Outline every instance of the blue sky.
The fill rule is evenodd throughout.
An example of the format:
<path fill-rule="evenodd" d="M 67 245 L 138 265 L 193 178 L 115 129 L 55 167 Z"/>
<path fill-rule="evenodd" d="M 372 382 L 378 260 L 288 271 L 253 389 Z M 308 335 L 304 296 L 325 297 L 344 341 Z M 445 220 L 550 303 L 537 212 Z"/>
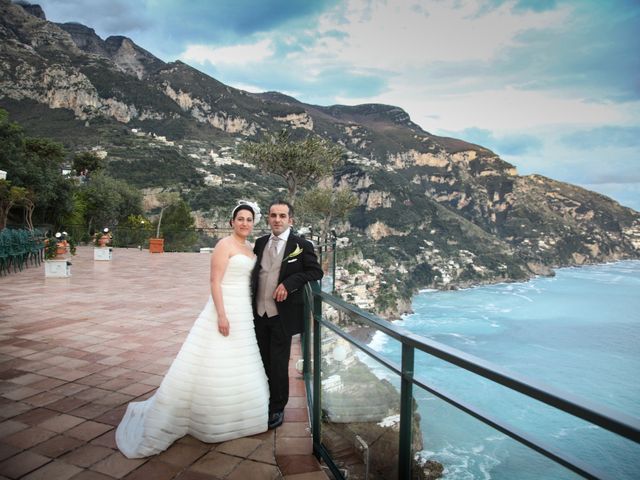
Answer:
<path fill-rule="evenodd" d="M 194 0 L 190 1 L 164 0 L 40 0 L 48 19 L 59 22 L 77 21 L 94 28 L 100 36 L 125 35 L 166 62 L 179 59 L 232 86 L 251 91 L 277 90 L 305 102 L 323 105 L 379 102 L 403 107 L 413 120 L 431 133 L 456 137 L 486 146 L 517 167 L 520 174 L 538 173 L 603 193 L 640 211 L 640 34 L 640 0 L 420 0 Z"/>

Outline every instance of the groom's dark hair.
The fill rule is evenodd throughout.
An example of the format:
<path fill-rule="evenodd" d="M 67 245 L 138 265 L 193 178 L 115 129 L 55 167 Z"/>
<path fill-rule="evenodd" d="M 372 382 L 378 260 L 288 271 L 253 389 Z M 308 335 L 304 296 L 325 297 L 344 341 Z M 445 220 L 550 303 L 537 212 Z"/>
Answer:
<path fill-rule="evenodd" d="M 288 208 L 289 213 L 289 217 L 293 217 L 294 215 L 294 210 L 292 205 L 288 202 L 284 200 L 280 199 L 276 199 L 270 203 L 269 207 L 267 211 L 268 212 L 270 212 L 271 207 L 275 205 L 286 205 Z"/>

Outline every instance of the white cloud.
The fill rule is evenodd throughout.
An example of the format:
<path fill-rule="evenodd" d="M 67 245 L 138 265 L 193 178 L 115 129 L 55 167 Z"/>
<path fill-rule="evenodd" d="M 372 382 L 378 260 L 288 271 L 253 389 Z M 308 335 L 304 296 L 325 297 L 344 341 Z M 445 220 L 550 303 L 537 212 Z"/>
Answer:
<path fill-rule="evenodd" d="M 264 91 L 264 89 L 258 86 L 250 84 L 244 83 L 239 82 L 234 84 L 233 87 L 247 92 L 256 93 L 260 93 Z"/>
<path fill-rule="evenodd" d="M 360 67 L 399 70 L 409 67 L 413 68 L 435 62 L 462 61 L 486 61 L 497 56 L 504 48 L 518 44 L 517 34 L 529 29 L 561 28 L 569 9 L 561 9 L 539 13 L 533 12 L 513 14 L 511 3 L 506 3 L 490 12 L 478 15 L 479 3 L 475 1 L 465 1 L 417 2 L 413 0 L 374 1 L 350 0 L 344 10 L 340 6 L 320 18 L 317 33 L 322 35 L 336 30 L 348 34 L 345 38 L 327 38 L 313 46 L 312 57 L 328 57 Z"/>
<path fill-rule="evenodd" d="M 189 45 L 184 52 L 180 55 L 180 59 L 186 62 L 194 62 L 202 64 L 209 62 L 214 65 L 245 65 L 253 63 L 261 62 L 269 58 L 275 53 L 270 39 L 264 39 L 257 42 L 249 44 L 243 44 L 225 47 L 214 47 L 207 45 Z"/>
<path fill-rule="evenodd" d="M 512 131 L 525 130 L 545 125 L 566 123 L 587 125 L 624 124 L 630 119 L 625 110 L 614 104 L 596 104 L 574 99 L 557 96 L 549 92 L 537 91 L 522 91 L 511 88 L 502 90 L 481 91 L 458 94 L 452 93 L 448 94 L 432 95 L 426 88 L 409 84 L 399 83 L 391 86 L 390 90 L 375 98 L 337 98 L 338 103 L 352 104 L 374 102 L 403 106 L 411 116 L 413 121 L 430 131 L 441 130 L 457 131 L 470 127 L 476 127 L 496 131 Z"/>

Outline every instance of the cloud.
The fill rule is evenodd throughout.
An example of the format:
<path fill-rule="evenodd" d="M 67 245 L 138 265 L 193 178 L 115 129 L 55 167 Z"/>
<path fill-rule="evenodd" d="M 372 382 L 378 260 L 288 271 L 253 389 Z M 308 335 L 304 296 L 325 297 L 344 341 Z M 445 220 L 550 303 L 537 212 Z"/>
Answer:
<path fill-rule="evenodd" d="M 338 0 L 308 0 L 303 2 L 295 0 L 217 0 L 213 3 L 209 0 L 191 0 L 187 2 L 171 0 L 146 0 L 147 7 L 154 12 L 157 21 L 163 25 L 181 31 L 181 37 L 191 40 L 218 38 L 218 33 L 232 34 L 239 40 L 257 33 L 270 31 L 294 21 L 308 20 L 331 6 L 336 4 Z"/>
<path fill-rule="evenodd" d="M 91 0 L 38 0 L 33 2 L 39 4 L 43 9 L 48 20 L 60 23 L 77 22 L 94 29 L 103 38 L 113 35 L 126 35 L 131 36 L 153 28 L 153 19 L 143 2 L 133 2 L 126 0 L 111 0 L 106 2 Z"/>
<path fill-rule="evenodd" d="M 526 131 L 546 125 L 560 125 L 569 124 L 587 127 L 605 124 L 625 124 L 637 117 L 640 110 L 640 103 L 624 108 L 616 104 L 608 103 L 591 103 L 578 99 L 562 96 L 546 91 L 525 91 L 514 89 L 498 89 L 471 91 L 459 91 L 453 86 L 451 91 L 433 90 L 430 85 L 417 83 L 410 78 L 400 77 L 390 80 L 386 89 L 380 95 L 373 97 L 338 98 L 337 100 L 348 104 L 374 102 L 397 105 L 408 111 L 413 121 L 429 131 L 441 130 L 460 131 L 473 125 L 490 130 L 507 132 Z"/>
<path fill-rule="evenodd" d="M 136 43 L 168 61 L 173 60 L 190 45 L 205 45 L 218 47 L 249 43 L 255 34 L 277 31 L 280 27 L 283 31 L 300 29 L 314 23 L 314 19 L 325 10 L 337 4 L 339 0 L 215 0 L 192 0 L 183 2 L 174 0 L 141 0 L 137 1 L 121 0 L 100 1 L 96 0 L 38 0 L 49 20 L 60 22 L 76 21 L 95 29 L 100 36 L 121 35 L 132 36 Z"/>
<path fill-rule="evenodd" d="M 580 149 L 589 149 L 610 147 L 631 148 L 640 148 L 640 126 L 604 126 L 592 129 L 578 131 L 566 135 L 561 138 L 562 143 L 569 147 Z"/>
<path fill-rule="evenodd" d="M 181 59 L 186 62 L 194 62 L 202 64 L 208 62 L 214 65 L 244 65 L 264 61 L 273 55 L 274 51 L 270 39 L 264 39 L 252 44 L 241 44 L 225 47 L 216 48 L 203 45 L 189 45 L 183 54 L 181 54 Z"/>
<path fill-rule="evenodd" d="M 382 94 L 388 86 L 383 77 L 374 72 L 351 68 L 347 65 L 341 66 L 329 66 L 315 70 L 312 66 L 300 69 L 296 64 L 285 59 L 274 57 L 265 57 L 260 61 L 243 63 L 240 58 L 229 58 L 228 63 L 216 62 L 223 59 L 208 55 L 208 51 L 201 52 L 192 50 L 184 53 L 181 59 L 187 63 L 229 85 L 254 92 L 261 91 L 278 91 L 292 96 L 308 103 L 325 105 L 332 104 L 337 95 L 348 97 L 363 94 L 367 96 L 376 96 Z"/>
<path fill-rule="evenodd" d="M 515 156 L 527 153 L 538 152 L 542 149 L 543 144 L 542 140 L 535 136 L 524 134 L 508 134 L 496 135 L 492 132 L 488 130 L 473 127 L 456 132 L 450 132 L 444 131 L 437 134 L 461 139 L 490 149 L 499 155 L 510 156 Z"/>
<path fill-rule="evenodd" d="M 640 182 L 626 183 L 617 183 L 582 184 L 581 186 L 589 190 L 595 191 L 614 199 L 622 205 L 629 207 L 639 212 L 640 212 Z"/>
<path fill-rule="evenodd" d="M 640 58 L 636 53 L 640 48 L 640 36 L 636 34 L 640 19 L 640 3 L 636 2 L 574 2 L 562 28 L 536 29 L 521 32 L 516 38 L 518 44 L 509 48 L 493 65 L 494 71 L 514 87 L 524 89 L 553 89 L 573 97 L 580 97 L 589 101 L 606 101 L 625 102 L 640 99 Z"/>
<path fill-rule="evenodd" d="M 331 10 L 320 16 L 317 30 L 320 35 L 328 31 L 344 31 L 348 36 L 338 42 L 317 45 L 316 52 L 331 48 L 336 59 L 365 68 L 381 67 L 391 71 L 403 68 L 429 65 L 436 62 L 487 60 L 494 58 L 502 49 L 514 44 L 517 33 L 533 28 L 544 29 L 555 26 L 559 29 L 569 11 L 564 10 L 539 13 L 514 14 L 506 4 L 480 14 L 481 3 L 469 1 L 451 1 L 418 3 L 408 0 L 396 0 L 392 2 L 349 0 L 342 9 Z"/>
<path fill-rule="evenodd" d="M 533 150 L 512 156 L 506 156 L 505 160 L 516 165 L 521 174 L 539 173 L 559 180 L 581 185 L 628 184 L 640 184 L 640 149 L 633 145 L 632 132 L 623 127 L 607 131 L 614 136 L 618 135 L 624 139 L 618 142 L 611 142 L 606 129 L 578 129 L 574 127 L 546 126 L 535 130 L 530 133 L 543 141 L 542 148 L 537 151 Z M 601 136 L 602 140 L 582 148 L 581 141 L 588 142 Z M 566 138 L 572 138 L 572 142 L 567 142 Z M 591 131 L 596 132 L 591 136 Z"/>

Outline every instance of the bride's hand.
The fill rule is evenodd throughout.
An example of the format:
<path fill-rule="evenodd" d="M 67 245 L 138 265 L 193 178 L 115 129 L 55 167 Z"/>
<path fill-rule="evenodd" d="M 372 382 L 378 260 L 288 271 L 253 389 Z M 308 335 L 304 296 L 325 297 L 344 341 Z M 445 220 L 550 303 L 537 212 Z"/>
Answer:
<path fill-rule="evenodd" d="M 225 315 L 224 317 L 219 317 L 218 320 L 218 331 L 225 337 L 229 335 L 229 332 L 230 328 L 228 319 L 227 319 Z"/>

